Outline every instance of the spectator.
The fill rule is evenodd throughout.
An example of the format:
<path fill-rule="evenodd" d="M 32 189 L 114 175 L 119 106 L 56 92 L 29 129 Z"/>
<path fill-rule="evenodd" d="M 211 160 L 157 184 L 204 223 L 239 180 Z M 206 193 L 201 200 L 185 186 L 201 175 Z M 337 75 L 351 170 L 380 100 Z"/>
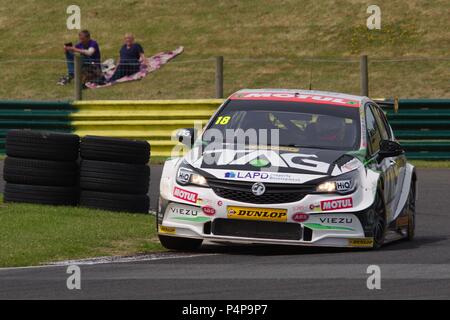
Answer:
<path fill-rule="evenodd" d="M 88 30 L 84 30 L 79 33 L 79 42 L 73 47 L 71 43 L 64 44 L 64 49 L 67 63 L 68 75 L 62 77 L 57 83 L 61 85 L 66 85 L 74 78 L 74 54 L 77 53 L 81 55 L 82 59 L 82 68 L 81 73 L 82 83 L 91 81 L 94 82 L 105 82 L 101 70 L 101 55 L 98 43 L 94 40 L 92 40 Z"/>
<path fill-rule="evenodd" d="M 126 33 L 124 37 L 124 44 L 120 50 L 120 60 L 113 75 L 112 76 L 109 81 L 114 81 L 121 78 L 125 76 L 131 75 L 138 72 L 141 64 L 146 64 L 146 59 L 144 55 L 144 51 L 141 45 L 135 42 L 134 35 L 130 33 Z"/>

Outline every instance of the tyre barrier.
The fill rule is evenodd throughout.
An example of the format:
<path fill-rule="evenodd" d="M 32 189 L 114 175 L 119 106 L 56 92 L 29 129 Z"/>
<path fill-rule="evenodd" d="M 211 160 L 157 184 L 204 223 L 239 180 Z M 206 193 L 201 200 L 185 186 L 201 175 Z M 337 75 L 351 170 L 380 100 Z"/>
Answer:
<path fill-rule="evenodd" d="M 74 134 L 27 130 L 11 130 L 7 132 L 6 143 L 6 154 L 13 157 L 22 158 L 47 160 L 62 161 L 75 161 L 78 159 L 79 147 L 79 136 Z"/>
<path fill-rule="evenodd" d="M 3 177 L 6 182 L 4 194 L 4 201 L 53 205 L 81 206 L 112 211 L 118 211 L 140 213 L 149 213 L 149 199 L 147 195 L 150 179 L 150 169 L 148 165 L 150 154 L 150 146 L 148 142 L 105 137 L 87 136 L 80 141 L 79 136 L 72 134 L 26 130 L 12 130 L 8 132 L 6 143 L 6 152 L 7 156 L 4 162 L 4 168 Z M 78 155 L 81 155 L 80 167 L 78 163 Z"/>
<path fill-rule="evenodd" d="M 76 205 L 78 201 L 78 166 L 77 162 L 79 146 L 79 136 L 72 134 L 25 130 L 10 130 L 7 135 L 6 144 L 6 152 L 7 156 L 4 163 L 3 177 L 6 182 L 4 194 L 4 201 L 58 205 Z"/>
<path fill-rule="evenodd" d="M 40 204 L 55 205 L 76 206 L 78 199 L 78 187 L 67 187 L 45 186 L 35 185 L 15 184 L 7 182 L 5 186 L 4 197 L 4 201 L 7 202 L 33 203 Z"/>
<path fill-rule="evenodd" d="M 94 160 L 133 164 L 147 164 L 150 159 L 150 144 L 146 141 L 133 140 L 95 136 L 88 136 L 82 138 L 80 149 L 80 155 L 82 159 Z"/>
<path fill-rule="evenodd" d="M 102 209 L 112 211 L 124 211 L 136 213 L 148 213 L 149 209 L 149 199 L 147 195 L 150 177 L 150 169 L 147 164 L 149 160 L 150 152 L 150 145 L 145 141 L 141 141 L 91 136 L 87 136 L 81 139 L 80 150 L 81 161 L 80 170 L 80 205 L 91 208 Z"/>

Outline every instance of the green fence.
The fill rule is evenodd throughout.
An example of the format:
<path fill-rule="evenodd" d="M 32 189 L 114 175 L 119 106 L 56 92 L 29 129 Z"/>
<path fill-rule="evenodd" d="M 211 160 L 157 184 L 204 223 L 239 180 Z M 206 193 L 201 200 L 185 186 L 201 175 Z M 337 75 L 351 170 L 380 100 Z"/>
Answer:
<path fill-rule="evenodd" d="M 392 108 L 387 109 L 388 118 L 397 138 L 406 149 L 408 158 L 413 159 L 444 160 L 450 160 L 450 99 L 400 99 L 397 112 Z"/>
<path fill-rule="evenodd" d="M 119 101 L 85 101 L 76 103 L 68 102 L 52 102 L 18 101 L 0 101 L 0 153 L 4 153 L 5 138 L 7 130 L 20 128 L 69 132 L 73 132 L 83 135 L 89 134 L 142 139 L 150 140 L 152 147 L 152 154 L 159 156 L 168 156 L 174 144 L 169 137 L 175 126 L 189 126 L 196 120 L 206 121 L 223 100 Z M 390 122 L 397 138 L 406 149 L 408 158 L 413 159 L 442 160 L 450 160 L 450 99 L 400 99 L 397 112 L 393 107 L 385 107 Z"/>
<path fill-rule="evenodd" d="M 71 102 L 45 101 L 28 101 L 9 100 L 0 102 L 0 153 L 5 153 L 5 139 L 7 131 L 11 129 L 25 129 L 46 130 L 68 132 L 72 131 L 70 115 L 74 110 Z"/>

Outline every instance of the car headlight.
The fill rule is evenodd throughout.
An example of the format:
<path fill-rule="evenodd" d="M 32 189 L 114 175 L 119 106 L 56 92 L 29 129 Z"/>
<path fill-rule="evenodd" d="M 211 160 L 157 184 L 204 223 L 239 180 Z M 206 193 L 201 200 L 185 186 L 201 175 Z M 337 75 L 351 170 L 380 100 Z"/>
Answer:
<path fill-rule="evenodd" d="M 353 192 L 357 188 L 358 182 L 358 178 L 359 178 L 357 169 L 352 171 L 335 177 L 334 177 L 326 181 L 319 184 L 316 188 L 316 192 L 323 193 L 334 193 L 345 194 Z"/>
<path fill-rule="evenodd" d="M 197 173 L 192 169 L 188 167 L 184 164 L 180 164 L 182 165 L 178 168 L 176 179 L 177 183 L 181 185 L 188 185 L 190 184 L 204 187 L 208 187 L 208 184 L 206 178 L 201 175 Z"/>

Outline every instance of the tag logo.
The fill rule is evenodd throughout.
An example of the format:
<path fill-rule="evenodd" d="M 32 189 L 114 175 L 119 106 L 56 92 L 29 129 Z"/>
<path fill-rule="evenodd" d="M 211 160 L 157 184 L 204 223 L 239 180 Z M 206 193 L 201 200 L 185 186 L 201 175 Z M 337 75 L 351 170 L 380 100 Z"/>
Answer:
<path fill-rule="evenodd" d="M 366 23 L 367 27 L 370 31 L 375 29 L 380 30 L 381 28 L 381 10 L 379 6 L 375 5 L 371 5 L 367 7 L 367 13 L 371 14 L 367 19 Z"/>
<path fill-rule="evenodd" d="M 66 22 L 66 26 L 68 30 L 73 30 L 75 29 L 80 30 L 81 28 L 81 10 L 79 6 L 75 5 L 71 5 L 67 7 L 66 12 L 66 13 L 70 15 L 67 19 Z"/>
<path fill-rule="evenodd" d="M 75 290 L 80 290 L 81 288 L 81 271 L 79 266 L 75 265 L 69 265 L 66 271 L 66 273 L 71 275 L 67 278 L 66 284 L 67 288 L 67 289 L 72 290 L 77 289 Z"/>

